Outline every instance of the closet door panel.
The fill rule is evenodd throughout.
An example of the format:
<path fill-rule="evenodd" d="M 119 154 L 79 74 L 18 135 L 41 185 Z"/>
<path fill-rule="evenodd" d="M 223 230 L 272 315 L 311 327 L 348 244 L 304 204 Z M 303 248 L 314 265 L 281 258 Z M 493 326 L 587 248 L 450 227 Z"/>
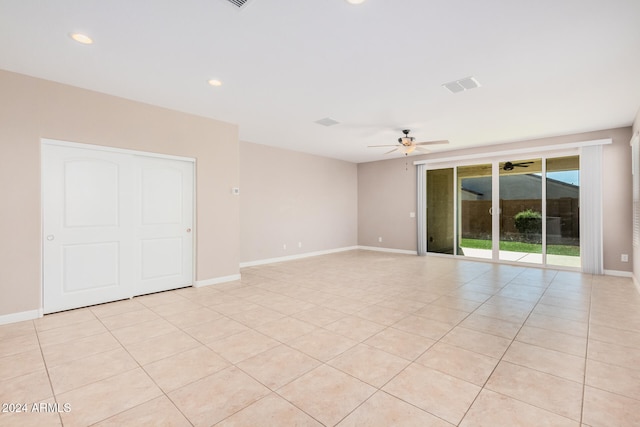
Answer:
<path fill-rule="evenodd" d="M 193 243 L 193 163 L 184 161 L 138 157 L 136 161 L 136 171 L 137 181 L 135 187 L 137 192 L 136 231 L 137 240 L 135 246 L 140 260 L 136 279 L 135 294 L 139 295 L 192 285 Z"/>
<path fill-rule="evenodd" d="M 193 206 L 194 166 L 192 162 L 90 148 L 84 148 L 72 145 L 42 143 L 43 241 L 43 311 L 49 313 L 128 298 L 139 295 L 192 285 L 193 271 Z"/>
<path fill-rule="evenodd" d="M 128 157 L 120 154 L 73 148 L 43 145 L 43 163 L 42 167 L 43 189 L 43 244 L 44 312 L 48 313 L 126 298 L 130 296 L 133 282 L 134 256 L 131 245 L 125 244 L 127 237 L 133 234 L 131 211 L 133 206 L 128 185 L 132 178 L 131 164 Z"/>

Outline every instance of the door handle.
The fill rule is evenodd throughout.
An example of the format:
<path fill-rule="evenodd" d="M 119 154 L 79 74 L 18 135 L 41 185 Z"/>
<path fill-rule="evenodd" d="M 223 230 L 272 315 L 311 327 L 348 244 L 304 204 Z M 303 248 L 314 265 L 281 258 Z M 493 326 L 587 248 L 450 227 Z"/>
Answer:
<path fill-rule="evenodd" d="M 55 236 L 53 235 L 47 235 L 46 239 L 49 241 L 53 241 L 55 238 Z"/>
<path fill-rule="evenodd" d="M 191 228 L 187 228 L 186 231 L 188 233 L 190 233 L 192 231 Z"/>

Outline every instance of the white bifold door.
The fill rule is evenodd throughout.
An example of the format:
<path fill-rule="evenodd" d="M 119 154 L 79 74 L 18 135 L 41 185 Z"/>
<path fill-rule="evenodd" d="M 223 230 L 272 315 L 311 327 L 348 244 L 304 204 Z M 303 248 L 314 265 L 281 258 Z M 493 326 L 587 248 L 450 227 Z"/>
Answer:
<path fill-rule="evenodd" d="M 145 156 L 126 152 L 106 151 L 90 148 L 79 148 L 78 144 L 68 145 L 51 144 L 44 142 L 42 146 L 43 237 L 43 310 L 48 313 L 121 299 L 191 285 L 193 273 L 193 211 L 194 161 Z"/>

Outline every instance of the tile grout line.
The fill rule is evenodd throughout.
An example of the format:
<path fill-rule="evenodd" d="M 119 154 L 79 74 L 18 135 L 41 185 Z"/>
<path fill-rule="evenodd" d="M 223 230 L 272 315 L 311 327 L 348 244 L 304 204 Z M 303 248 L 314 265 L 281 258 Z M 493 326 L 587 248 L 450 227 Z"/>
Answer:
<path fill-rule="evenodd" d="M 404 368 L 399 371 L 383 384 L 379 387 L 377 387 L 377 391 L 370 396 L 362 402 L 355 408 L 346 415 L 339 421 L 341 422 L 348 416 L 355 411 L 367 401 L 374 395 L 379 392 L 384 393 L 410 405 L 419 410 L 439 419 L 443 420 L 445 422 L 449 423 L 448 421 L 435 414 L 424 409 L 419 407 L 412 403 L 407 401 L 401 397 L 386 392 L 383 388 L 411 366 L 416 363 L 419 363 L 416 361 L 442 340 L 448 333 L 443 334 L 439 339 L 435 340 L 428 338 L 435 342 L 411 360 L 407 359 L 410 362 Z M 408 314 L 404 318 L 400 319 L 392 324 L 387 326 L 383 331 L 388 329 L 392 328 L 396 324 L 412 315 L 418 316 L 426 320 L 436 320 L 416 315 L 415 315 L 415 311 L 421 310 L 423 308 L 420 308 Z M 452 326 L 449 332 L 458 326 L 476 310 L 485 303 L 482 303 L 471 312 L 468 312 L 466 316 Z M 438 298 L 425 304 L 425 308 L 429 306 L 434 304 L 436 301 L 444 296 L 448 296 L 448 294 L 444 294 L 439 296 Z M 439 371 L 441 370 L 434 369 L 434 370 L 443 374 L 451 376 L 452 375 Z M 461 378 L 453 377 L 463 381 L 468 382 L 468 381 L 460 379 Z M 444 307 L 453 310 L 457 310 L 449 307 Z M 464 283 L 466 284 L 474 279 L 472 279 Z M 360 379 L 352 376 L 352 377 L 361 381 Z M 443 306 L 435 305 L 437 307 L 441 307 Z M 403 332 L 411 334 L 411 333 L 404 331 Z M 346 374 L 351 376 L 348 372 Z M 464 286 L 464 284 L 460 286 L 458 287 Z M 462 311 L 461 309 L 456 311 Z M 362 341 L 361 344 L 365 344 Z M 390 354 L 392 353 L 384 352 Z M 464 417 L 463 417 L 460 422 L 461 422 Z M 503 285 L 501 289 L 504 287 Z M 403 330 L 397 329 L 401 331 Z"/>
<path fill-rule="evenodd" d="M 435 414 L 417 406 L 412 403 L 407 401 L 401 397 L 390 394 L 382 389 L 391 382 L 403 372 L 417 362 L 415 362 L 433 347 L 440 342 L 443 337 L 447 335 L 448 331 L 439 338 L 440 339 L 435 340 L 427 338 L 435 342 L 428 347 L 409 362 L 406 367 L 405 367 L 399 371 L 383 384 L 370 396 L 362 402 L 340 421 L 344 420 L 347 416 L 354 412 L 374 395 L 379 392 L 381 392 L 393 397 L 419 410 L 448 423 L 448 421 Z M 415 310 L 403 318 L 386 327 L 383 331 L 392 328 L 406 333 L 413 334 L 393 327 L 396 324 L 412 315 L 420 317 L 426 320 L 434 320 L 429 318 L 423 317 L 415 314 L 415 312 L 431 305 L 444 296 L 448 296 L 448 294 L 438 296 L 438 298 L 425 304 L 425 307 Z M 476 310 L 470 312 L 463 318 L 454 325 L 452 327 L 449 332 L 459 325 L 463 321 L 471 315 Z M 440 372 L 446 375 L 450 375 L 436 369 L 435 371 Z M 463 283 L 465 284 L 473 280 L 473 279 Z M 443 306 L 434 305 L 438 308 Z M 464 286 L 464 284 L 460 286 L 459 287 Z M 476 309 L 482 305 L 482 304 L 476 308 Z M 390 354 L 392 353 L 384 352 Z M 456 310 L 451 308 L 449 309 Z M 381 331 L 377 333 L 383 332 Z"/>
<path fill-rule="evenodd" d="M 129 351 L 126 347 L 112 332 L 112 330 L 107 327 L 98 316 L 95 316 L 106 329 L 113 338 L 117 341 L 120 346 L 138 366 L 144 373 L 156 386 L 161 392 L 191 425 L 193 426 L 193 424 L 189 419 L 168 395 L 159 385 L 152 376 L 148 373 L 144 367 Z M 101 420 L 96 421 L 94 424 L 110 419 L 135 408 L 148 403 L 153 400 L 159 397 L 154 397 L 144 402 L 140 402 L 139 404 L 111 415 Z M 121 374 L 116 374 L 109 377 L 110 378 Z M 133 368 L 126 373 L 138 368 Z M 163 319 L 165 319 L 161 316 L 159 317 Z M 147 309 L 151 309 L 148 306 Z"/>
<path fill-rule="evenodd" d="M 298 407 L 295 403 L 282 396 L 278 391 L 287 385 L 299 379 L 305 375 L 321 366 L 325 366 L 329 368 L 335 369 L 362 383 L 375 389 L 373 393 L 350 411 L 341 419 L 336 424 L 336 425 L 343 421 L 347 417 L 375 395 L 376 393 L 381 392 L 388 394 L 381 389 L 394 378 L 406 369 L 406 367 L 401 370 L 381 386 L 377 387 L 351 374 L 329 364 L 330 361 L 339 357 L 343 354 L 361 344 L 368 345 L 363 342 L 370 338 L 392 327 L 396 323 L 412 315 L 414 313 L 406 313 L 406 316 L 396 321 L 390 325 L 386 325 L 370 320 L 363 318 L 361 319 L 370 321 L 384 327 L 383 329 L 368 337 L 358 342 L 353 346 L 346 349 L 342 352 L 333 356 L 329 361 L 324 361 L 295 348 L 284 342 L 280 343 L 295 351 L 300 351 L 304 354 L 312 358 L 321 364 L 301 374 L 297 377 L 282 385 L 275 390 L 271 390 L 271 392 L 275 393 L 283 399 L 315 420 L 324 425 L 320 420 L 318 420 L 302 408 Z M 338 310 L 340 313 L 345 314 L 345 317 L 350 316 L 357 316 L 357 313 L 370 307 L 375 306 L 392 310 L 388 307 L 380 306 L 376 303 L 372 303 L 367 306 L 352 313 L 347 313 Z M 338 319 L 325 325 L 315 325 L 318 329 L 337 334 L 350 339 L 352 338 L 328 329 L 326 329 L 326 326 L 340 321 L 342 319 Z M 402 399 L 395 396 L 393 397 L 403 401 L 419 410 L 430 414 L 435 417 L 437 416 Z M 249 376 L 262 384 L 259 380 L 255 378 L 250 374 L 235 364 L 235 366 Z M 423 352 L 412 360 L 404 359 L 409 362 L 407 367 L 414 363 L 415 361 Z M 396 356 L 392 354 L 380 349 L 377 349 L 389 355 Z M 300 337 L 310 334 L 310 332 L 302 335 Z M 239 412 L 246 408 L 241 408 L 238 412 Z M 289 315 L 288 317 L 296 318 Z M 427 303 L 426 306 L 432 303 Z M 261 353 L 267 352 L 266 350 Z"/>
<path fill-rule="evenodd" d="M 38 328 L 36 326 L 35 321 L 32 320 L 32 322 L 38 343 L 39 350 L 41 355 L 51 390 L 52 396 L 57 405 L 61 403 L 58 401 L 58 397 L 53 386 L 46 358 L 42 349 L 42 345 L 40 339 Z M 58 410 L 58 417 L 60 421 L 60 426 L 64 426 L 61 413 Z"/>
<path fill-rule="evenodd" d="M 460 424 L 463 421 L 483 390 L 488 390 L 494 392 L 494 391 L 486 388 L 487 383 L 496 370 L 515 341 L 518 335 L 537 306 L 550 287 L 558 273 L 556 270 L 555 274 L 546 286 L 544 292 L 540 295 L 524 321 L 516 333 L 493 369 L 482 386 L 480 391 L 476 396 L 461 419 Z M 560 416 L 564 416 L 544 408 L 543 408 L 510 396 L 506 396 L 508 397 L 534 407 Z M 523 271 L 502 287 L 505 288 L 510 282 L 525 272 Z M 498 394 L 504 395 L 502 392 Z"/>
<path fill-rule="evenodd" d="M 587 383 L 588 356 L 589 352 L 590 339 L 591 317 L 592 308 L 593 304 L 593 273 L 590 278 L 589 308 L 588 314 L 587 331 L 586 339 L 585 352 L 584 356 L 585 362 L 583 377 L 582 391 L 580 413 L 580 420 L 581 426 L 584 419 L 585 399 Z"/>
<path fill-rule="evenodd" d="M 180 389 L 212 375 L 214 375 L 230 367 L 234 367 L 249 377 L 269 390 L 269 393 L 250 403 L 247 406 L 240 408 L 235 412 L 216 422 L 214 425 L 218 424 L 238 413 L 244 410 L 250 406 L 264 399 L 271 394 L 275 394 L 313 419 L 322 424 L 320 421 L 307 412 L 279 394 L 276 390 L 272 389 L 248 372 L 241 368 L 238 364 L 246 360 L 264 353 L 276 347 L 272 347 L 250 356 L 238 362 L 233 362 L 227 359 L 211 348 L 205 343 L 194 337 L 182 328 L 174 325 L 200 343 L 205 347 L 229 363 L 229 366 L 202 378 L 193 381 L 178 388 Z M 280 340 L 262 333 L 254 327 L 241 322 L 221 313 L 222 317 L 240 323 L 251 331 L 258 333 L 276 341 L 281 345 L 283 345 L 295 351 L 301 351 L 291 347 L 286 343 Z M 278 388 L 281 388 L 306 374 L 317 367 L 304 372 L 287 383 Z M 286 314 L 283 318 L 274 320 L 275 321 L 285 318 L 290 318 L 298 320 L 305 323 L 309 323 Z M 326 363 L 308 354 L 300 352 L 320 362 L 320 366 Z M 242 333 L 238 332 L 220 338 L 224 339 Z M 270 308 L 261 304 L 257 304 L 262 307 Z M 184 413 L 183 416 L 191 423 Z M 173 401 L 167 396 L 173 404 L 177 407 Z M 220 292 L 228 294 L 225 290 Z M 238 297 L 244 300 L 247 299 L 243 297 Z M 278 293 L 274 292 L 275 294 L 282 295 Z M 304 334 L 300 336 L 303 336 L 308 334 Z M 317 325 L 312 326 L 317 327 Z"/>

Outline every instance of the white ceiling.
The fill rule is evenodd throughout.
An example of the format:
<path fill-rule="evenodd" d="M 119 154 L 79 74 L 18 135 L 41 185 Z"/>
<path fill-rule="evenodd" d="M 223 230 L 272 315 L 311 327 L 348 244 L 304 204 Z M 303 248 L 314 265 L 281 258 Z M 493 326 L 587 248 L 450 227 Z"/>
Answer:
<path fill-rule="evenodd" d="M 238 124 L 242 140 L 358 162 L 401 156 L 368 145 L 396 143 L 402 128 L 410 127 L 417 140 L 450 139 L 452 149 L 631 125 L 640 104 L 640 0 L 369 0 L 357 7 L 342 0 L 252 0 L 240 10 L 225 0 L 0 0 L 0 68 Z M 456 94 L 448 93 L 441 84 L 473 75 L 483 87 Z M 86 47 L 70 40 L 69 32 L 81 31 L 94 38 L 95 44 Z M 328 116 L 342 123 L 328 128 L 313 122 Z M 206 83 L 213 77 L 224 83 L 216 89 Z"/>

